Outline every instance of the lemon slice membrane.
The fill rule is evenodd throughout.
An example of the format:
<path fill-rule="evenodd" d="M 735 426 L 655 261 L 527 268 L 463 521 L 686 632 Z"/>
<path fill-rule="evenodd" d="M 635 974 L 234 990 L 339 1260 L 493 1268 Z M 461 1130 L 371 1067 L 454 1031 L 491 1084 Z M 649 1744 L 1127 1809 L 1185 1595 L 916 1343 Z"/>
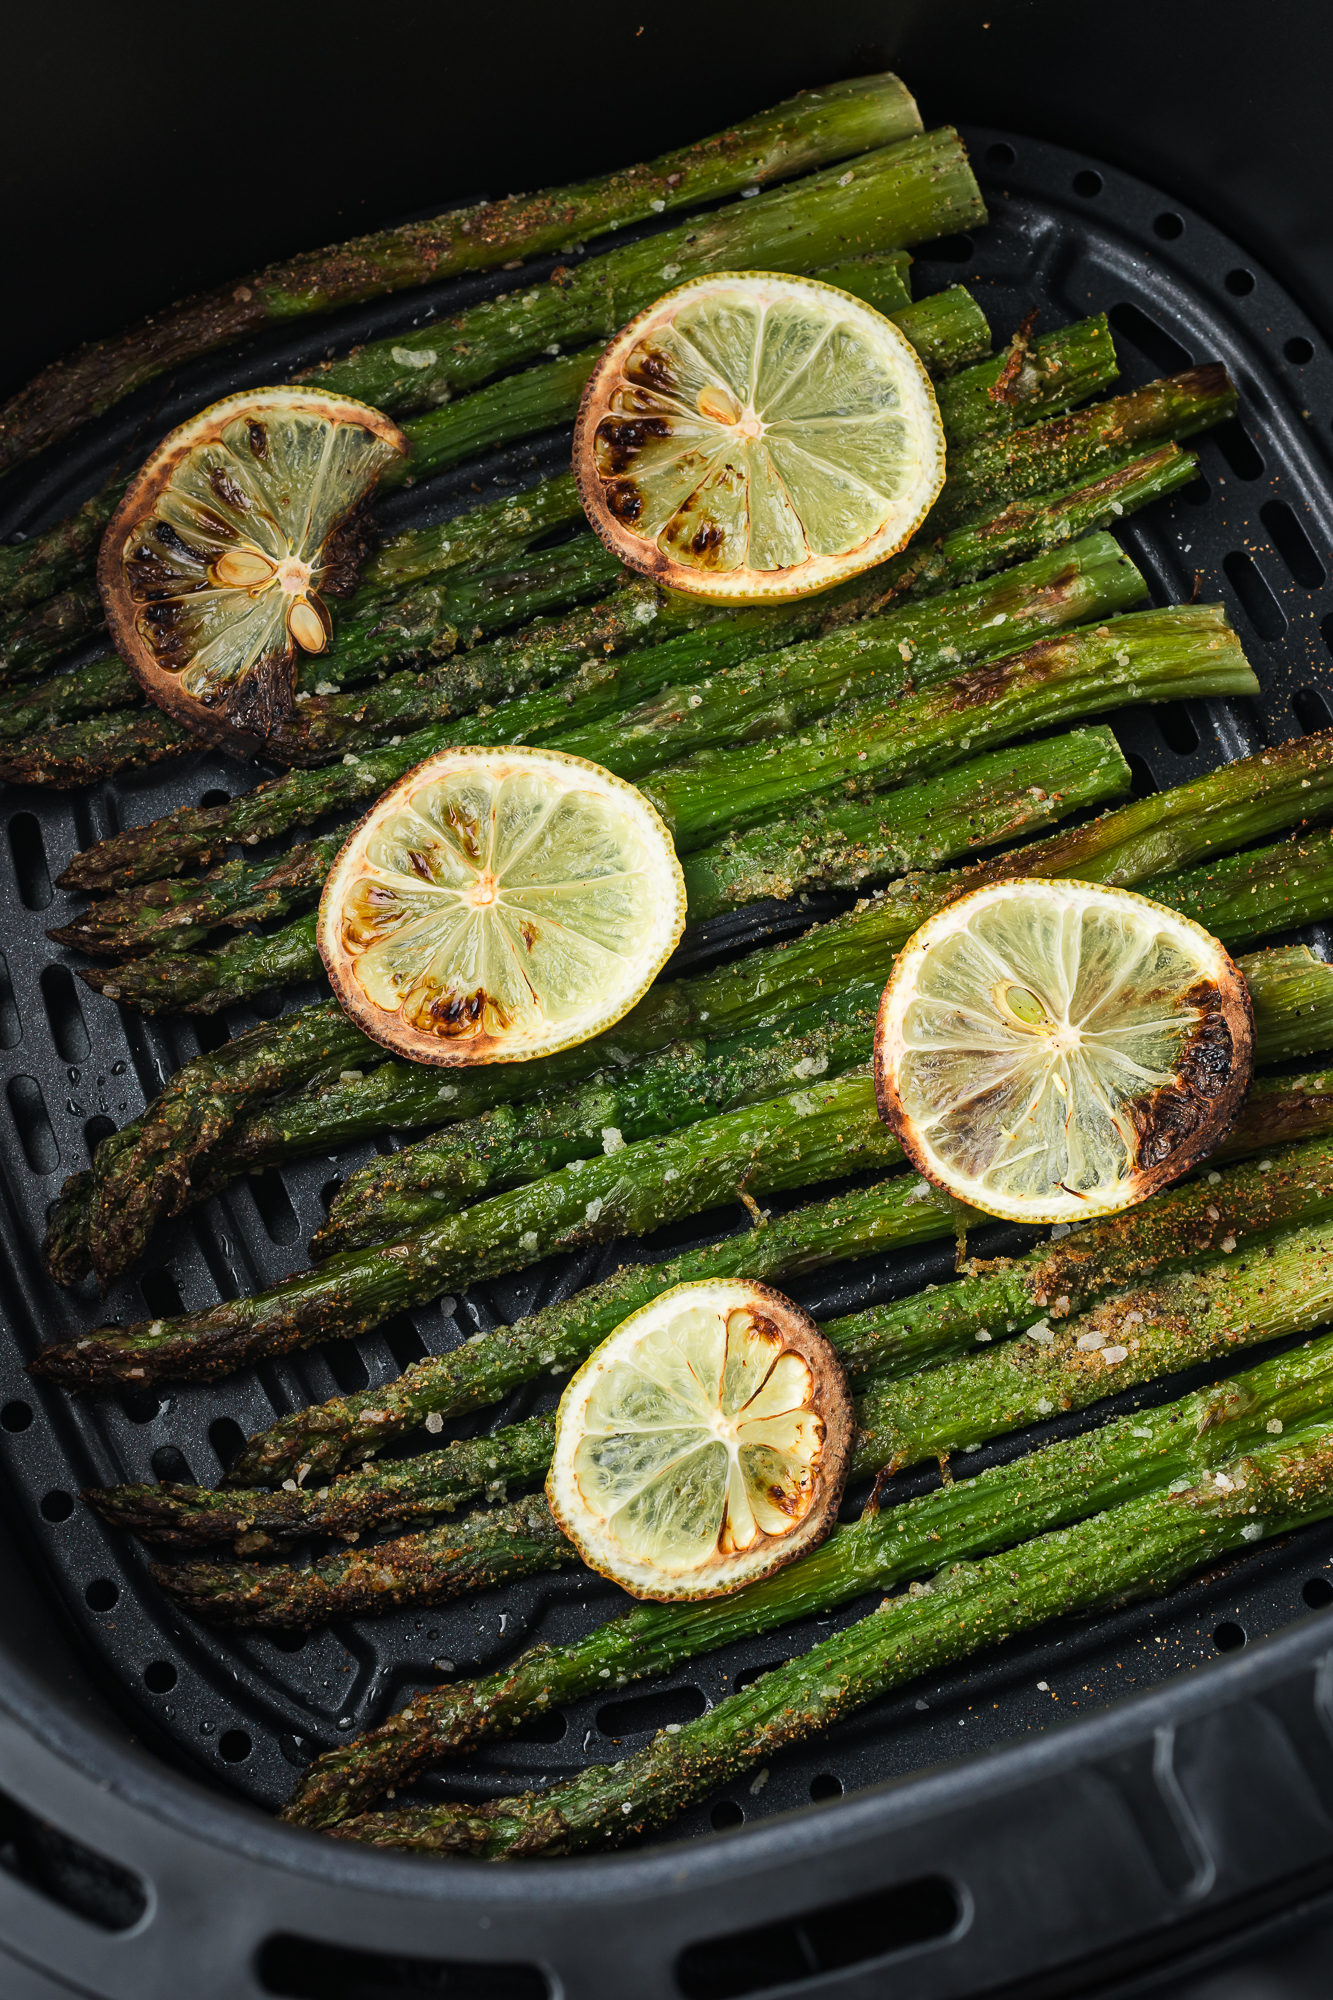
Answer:
<path fill-rule="evenodd" d="M 767 273 L 725 273 L 681 285 L 631 322 L 611 343 L 586 386 L 575 433 L 574 466 L 581 496 L 594 529 L 622 560 L 673 588 L 722 601 L 788 598 L 823 589 L 884 559 L 907 540 L 936 498 L 944 477 L 944 437 L 933 390 L 921 360 L 898 327 L 858 299 L 818 280 Z"/>
<path fill-rule="evenodd" d="M 1241 1106 L 1253 1067 L 1253 1016 L 1245 981 L 1220 943 L 1188 918 L 1130 892 L 1077 882 L 1027 880 L 996 883 L 964 897 L 923 924 L 900 953 L 881 1001 L 874 1047 L 879 1108 L 918 1170 L 955 1197 L 984 1212 L 1021 1221 L 1065 1223 L 1126 1208 L 1187 1171 L 1219 1143 Z"/>
<path fill-rule="evenodd" d="M 626 1320 L 586 1361 L 569 1383 L 559 1406 L 547 1495 L 555 1517 L 587 1563 L 637 1596 L 661 1601 L 719 1596 L 772 1571 L 818 1544 L 834 1521 L 855 1431 L 850 1402 L 834 1353 L 805 1312 L 768 1287 L 737 1280 L 678 1285 Z"/>
<path fill-rule="evenodd" d="M 177 719 L 227 747 L 249 749 L 262 742 L 292 707 L 296 658 L 325 651 L 332 627 L 325 599 L 352 590 L 366 537 L 357 512 L 387 464 L 408 449 L 400 431 L 379 412 L 348 398 L 293 387 L 241 392 L 208 408 L 165 439 L 137 475 L 105 532 L 97 573 L 113 641 L 147 693 Z"/>
<path fill-rule="evenodd" d="M 380 800 L 349 838 L 328 878 L 321 903 L 317 940 L 336 993 L 347 1012 L 375 1039 L 419 1062 L 446 1064 L 526 1059 L 580 1043 L 615 1022 L 638 1000 L 674 948 L 685 925 L 685 883 L 668 833 L 652 806 L 635 788 L 585 760 L 550 751 L 464 747 L 443 752 L 412 770 Z"/>

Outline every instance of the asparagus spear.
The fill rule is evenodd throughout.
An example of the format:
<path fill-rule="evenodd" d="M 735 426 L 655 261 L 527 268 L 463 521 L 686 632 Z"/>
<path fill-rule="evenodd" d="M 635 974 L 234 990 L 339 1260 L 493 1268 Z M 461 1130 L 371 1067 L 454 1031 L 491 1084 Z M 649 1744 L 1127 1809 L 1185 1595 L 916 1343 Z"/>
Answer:
<path fill-rule="evenodd" d="M 821 1549 L 759 1584 L 707 1605 L 637 1607 L 569 1647 L 533 1649 L 482 1681 L 454 1683 L 418 1695 L 380 1726 L 324 1755 L 301 1776 L 284 1818 L 307 1826 L 329 1827 L 430 1764 L 511 1732 L 527 1718 L 587 1692 L 664 1672 L 704 1650 L 839 1608 L 869 1590 L 882 1590 L 951 1562 L 964 1561 L 1135 1500 L 1149 1491 L 1179 1491 L 1214 1476 L 1239 1450 L 1301 1448 L 1305 1427 L 1320 1417 L 1328 1395 L 1330 1354 L 1326 1339 L 1159 1409 L 1135 1415 L 896 1506 L 869 1506 L 855 1525 L 836 1528 Z M 1280 1448 L 1269 1444 L 1270 1423 L 1287 1433 Z"/>
<path fill-rule="evenodd" d="M 1257 1044 L 1266 1063 L 1274 1063 L 1333 1047 L 1333 974 L 1306 946 L 1292 946 L 1251 953 L 1242 961 L 1255 1010 Z"/>
<path fill-rule="evenodd" d="M 31 1364 L 35 1374 L 73 1388 L 116 1382 L 206 1378 L 233 1371 L 248 1359 L 363 1330 L 396 1310 L 434 1298 L 447 1286 L 519 1268 L 545 1254 L 639 1233 L 721 1203 L 874 1166 L 897 1151 L 877 1115 L 872 1080 L 858 1069 L 827 1085 L 817 1085 L 570 1168 L 446 1217 L 403 1243 L 345 1254 L 264 1293 L 223 1303 L 202 1313 L 144 1323 L 127 1331 L 108 1327 L 80 1340 L 46 1346 Z"/>
<path fill-rule="evenodd" d="M 297 772 L 216 808 L 186 808 L 103 841 L 75 856 L 57 880 L 64 889 L 115 890 L 177 874 L 186 866 L 219 860 L 229 844 L 253 844 L 378 794 L 446 740 L 434 728 L 332 770 Z M 1128 466 L 1056 494 L 1013 505 L 935 545 L 918 545 L 872 572 L 878 592 L 863 603 L 866 616 L 891 600 L 970 580 L 1093 530 L 1188 483 L 1197 475 L 1194 457 L 1168 445 Z M 636 636 L 663 612 L 652 589 L 640 585 L 620 593 L 614 604 L 575 615 L 602 620 L 601 637 L 584 642 L 584 651 L 613 651 L 627 636 Z"/>
<path fill-rule="evenodd" d="M 19 606 L 0 618 L 0 683 L 7 685 L 35 678 L 71 649 L 103 628 L 104 620 L 100 598 L 92 581 L 78 581 L 31 607 Z"/>
<path fill-rule="evenodd" d="M 648 163 L 577 185 L 446 212 L 425 223 L 413 223 L 300 256 L 153 317 L 115 340 L 93 343 L 41 374 L 0 413 L 0 470 L 7 469 L 79 427 L 161 372 L 271 326 L 468 271 L 490 269 L 664 212 L 711 201 L 751 185 L 763 185 L 920 130 L 920 117 L 910 96 L 895 76 L 882 74 L 805 93 L 726 130 Z"/>
<path fill-rule="evenodd" d="M 940 128 L 861 154 L 849 172 L 827 168 L 790 187 L 740 201 L 574 266 L 558 266 L 551 278 L 497 297 L 444 319 L 367 344 L 343 359 L 319 364 L 300 378 L 393 412 L 410 412 L 440 404 L 546 352 L 609 336 L 670 285 L 715 271 L 755 268 L 809 273 L 862 250 L 889 251 L 985 221 L 985 210 L 961 142 L 951 128 Z"/>
<path fill-rule="evenodd" d="M 78 575 L 92 567 L 106 525 L 128 486 L 128 478 L 117 476 L 71 514 L 52 527 L 21 542 L 0 547 L 0 608 L 7 611 L 42 604 Z M 8 407 L 0 415 L 0 427 L 8 417 Z"/>
<path fill-rule="evenodd" d="M 16 784 L 46 785 L 61 791 L 82 787 L 126 769 L 145 770 L 160 762 L 199 747 L 199 738 L 152 705 L 115 710 L 48 730 L 39 740 L 0 747 L 0 781 Z"/>
<path fill-rule="evenodd" d="M 159 946 L 180 951 L 201 943 L 218 926 L 238 927 L 267 922 L 305 907 L 316 898 L 349 829 L 345 827 L 291 849 L 278 861 L 249 862 L 240 859 L 224 864 L 202 878 L 154 883 L 95 904 L 65 925 L 51 928 L 46 934 L 59 944 L 99 955 L 138 954 Z M 995 812 L 1003 811 L 997 799 Z"/>
<path fill-rule="evenodd" d="M 292 1417 L 251 1443 L 243 1476 L 274 1478 L 291 1463 L 293 1443 L 314 1444 L 278 1492 L 213 1492 L 200 1487 L 133 1485 L 93 1491 L 87 1496 L 105 1518 L 170 1547 L 233 1544 L 245 1554 L 313 1534 L 358 1538 L 363 1531 L 452 1511 L 461 1501 L 543 1478 L 554 1439 L 553 1417 L 537 1417 L 406 1460 L 390 1460 L 317 1486 L 310 1482 L 331 1470 L 327 1440 L 340 1430 L 347 1452 L 376 1450 L 422 1420 L 477 1407 L 527 1375 L 563 1372 L 584 1358 L 629 1310 L 677 1282 L 681 1265 L 729 1263 L 732 1275 L 777 1277 L 887 1246 L 922 1201 L 918 1187 L 904 1176 L 772 1222 L 761 1238 L 736 1238 L 662 1267 L 634 1267 L 564 1305 L 545 1309 L 530 1320 L 416 1365 L 389 1389 L 323 1405 L 324 1429 Z M 1167 1191 L 1135 1210 L 1012 1260 L 972 1261 L 958 1280 L 903 1301 L 825 1322 L 823 1329 L 853 1380 L 873 1377 L 862 1406 L 873 1439 L 855 1461 L 858 1472 L 879 1471 L 873 1438 L 888 1379 L 913 1375 L 1035 1326 L 1038 1340 L 1106 1295 L 1136 1284 L 1157 1286 L 1182 1264 L 1217 1261 L 1299 1225 L 1324 1224 L 1333 1212 L 1333 1154 L 1326 1111 L 1320 1138 L 1270 1159 Z M 947 1203 L 933 1202 L 925 1219 L 936 1236 L 951 1226 Z"/>
<path fill-rule="evenodd" d="M 883 1600 L 878 1610 L 674 1731 L 662 1731 L 646 1750 L 611 1765 L 594 1766 L 543 1792 L 474 1803 L 424 1805 L 354 1818 L 331 1827 L 337 1836 L 426 1851 L 486 1856 L 564 1854 L 618 1844 L 629 1833 L 667 1822 L 683 1807 L 794 1742 L 817 1733 L 919 1675 L 1055 1617 L 1093 1608 L 1110 1598 L 1161 1593 L 1224 1555 L 1333 1513 L 1333 1430 L 1313 1423 L 1291 1444 L 1272 1442 L 1183 1488 L 1178 1481 L 1010 1550 L 940 1572 L 924 1592 Z"/>
<path fill-rule="evenodd" d="M 860 1400 L 857 1413 L 865 1436 L 857 1451 L 894 1471 L 921 1460 L 947 1457 L 1061 1410 L 1082 1408 L 1108 1393 L 1286 1334 L 1311 1331 L 1333 1311 L 1333 1243 L 1325 1220 L 1270 1236 L 1262 1248 L 1127 1290 L 1110 1302 L 1094 1305 L 1079 1319 L 1056 1328 L 1038 1325 L 1035 1333 L 926 1370 L 913 1377 L 872 1382 Z"/>
<path fill-rule="evenodd" d="M 57 674 L 49 679 L 0 696 L 0 744 L 10 745 L 111 710 L 125 708 L 139 699 L 139 687 L 119 658 L 112 654 L 92 661 L 75 672 Z"/>

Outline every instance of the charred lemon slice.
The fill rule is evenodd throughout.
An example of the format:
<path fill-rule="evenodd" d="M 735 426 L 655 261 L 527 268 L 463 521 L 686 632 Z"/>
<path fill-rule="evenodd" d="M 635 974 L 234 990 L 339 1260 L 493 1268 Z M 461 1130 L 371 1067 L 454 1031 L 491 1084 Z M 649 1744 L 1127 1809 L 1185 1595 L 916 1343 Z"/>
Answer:
<path fill-rule="evenodd" d="M 1024 880 L 994 884 L 964 897 L 922 925 L 899 954 L 880 1004 L 874 1054 L 879 1109 L 915 1166 L 932 1181 L 975 1209 L 1019 1221 L 1063 1223 L 1113 1212 L 1140 1201 L 1196 1164 L 1223 1138 L 1243 1100 L 1253 1068 L 1253 1015 L 1245 981 L 1221 944 L 1189 919 L 1134 893 L 1072 881 Z"/>
<path fill-rule="evenodd" d="M 419 764 L 382 797 L 344 845 L 324 888 L 318 923 L 318 945 L 339 1001 L 372 1038 L 418 1062 L 445 1064 L 526 1060 L 580 1043 L 619 1020 L 639 999 L 674 948 L 685 925 L 685 885 L 669 834 L 650 803 L 633 787 L 585 759 L 536 749 L 455 748 Z"/>
<path fill-rule="evenodd" d="M 607 546 L 627 564 L 676 589 L 724 603 L 784 599 L 822 590 L 884 559 L 911 536 L 940 491 L 946 462 L 943 431 L 930 379 L 914 349 L 894 324 L 848 293 L 812 279 L 759 272 L 714 275 L 677 288 L 635 319 L 612 341 L 586 386 L 575 433 L 574 468 L 586 512 Z"/>
<path fill-rule="evenodd" d="M 554 1451 L 545 1490 L 556 1520 L 588 1564 L 636 1596 L 661 1601 L 719 1596 L 769 1573 L 819 1544 L 835 1519 L 855 1432 L 851 1402 L 835 1354 L 806 1313 L 760 1283 L 721 1280 L 677 1286 L 631 1316 L 596 1349 L 571 1380 L 558 1407 Z"/>
<path fill-rule="evenodd" d="M 260 745 L 292 706 L 297 658 L 325 650 L 332 626 L 324 599 L 351 593 L 367 538 L 359 510 L 388 462 L 408 449 L 400 430 L 380 412 L 351 399 L 298 388 L 245 391 L 208 408 L 167 437 L 136 476 L 104 533 L 97 576 L 113 643 L 149 696 L 177 720 L 223 746 L 246 752 Z"/>

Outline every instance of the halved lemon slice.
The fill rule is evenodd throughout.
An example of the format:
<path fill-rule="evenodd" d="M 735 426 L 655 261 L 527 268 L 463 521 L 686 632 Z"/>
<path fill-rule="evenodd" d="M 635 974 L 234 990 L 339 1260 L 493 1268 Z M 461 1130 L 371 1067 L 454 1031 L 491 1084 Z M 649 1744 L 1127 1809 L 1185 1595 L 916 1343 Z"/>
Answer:
<path fill-rule="evenodd" d="M 1245 980 L 1221 944 L 1191 920 L 1132 892 L 1072 881 L 1023 880 L 996 883 L 961 898 L 921 926 L 899 954 L 879 1007 L 874 1054 L 878 1107 L 917 1169 L 956 1198 L 986 1213 L 1027 1222 L 1067 1223 L 1124 1209 L 1190 1169 L 1221 1140 L 1241 1106 L 1253 1067 L 1253 1014 Z"/>
<path fill-rule="evenodd" d="M 607 546 L 626 563 L 673 588 L 725 603 L 790 598 L 825 589 L 886 558 L 910 537 L 938 495 L 945 470 L 944 436 L 931 382 L 916 352 L 894 324 L 848 293 L 813 279 L 765 273 L 729 273 L 702 278 L 668 293 L 616 335 L 586 385 L 575 432 L 574 469 L 586 513 Z"/>
<path fill-rule="evenodd" d="M 663 1601 L 720 1596 L 778 1568 L 821 1542 L 834 1521 L 855 1434 L 852 1406 L 835 1354 L 806 1313 L 769 1287 L 738 1279 L 678 1285 L 627 1319 L 582 1365 L 561 1397 L 546 1493 L 555 1518 L 589 1565 L 639 1597 Z"/>
<path fill-rule="evenodd" d="M 97 579 L 115 647 L 151 698 L 180 722 L 226 747 L 247 752 L 261 744 L 292 707 L 297 654 L 323 652 L 332 627 L 324 599 L 351 593 L 367 537 L 358 511 L 388 462 L 408 451 L 405 437 L 384 414 L 349 398 L 293 387 L 243 391 L 206 409 L 165 438 L 138 473 L 104 533 Z"/>
<path fill-rule="evenodd" d="M 576 1045 L 615 1023 L 639 1000 L 678 942 L 685 922 L 685 885 L 669 833 L 649 802 L 635 788 L 585 759 L 532 748 L 462 748 L 449 749 L 417 766 L 385 794 L 353 831 L 326 881 L 318 921 L 318 946 L 340 1004 L 372 1038 L 415 1061 L 440 1065 L 528 1059 Z"/>

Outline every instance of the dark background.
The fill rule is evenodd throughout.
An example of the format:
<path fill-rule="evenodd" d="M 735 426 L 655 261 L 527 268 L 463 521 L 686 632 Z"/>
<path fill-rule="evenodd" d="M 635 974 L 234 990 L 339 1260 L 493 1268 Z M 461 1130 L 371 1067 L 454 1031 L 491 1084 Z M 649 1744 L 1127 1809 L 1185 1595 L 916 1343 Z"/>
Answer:
<path fill-rule="evenodd" d="M 476 195 L 509 193 L 647 158 L 813 83 L 895 66 L 918 95 L 927 122 L 971 120 L 1049 139 L 1127 167 L 1211 218 L 1282 279 L 1333 336 L 1333 6 L 1318 0 L 884 0 L 698 0 L 664 9 L 648 0 L 498 4 L 496 0 L 331 0 L 306 9 L 233 0 L 224 8 L 123 0 L 64 7 L 27 0 L 6 10 L 0 200 L 7 285 L 0 393 L 10 393 L 55 355 L 169 302 L 286 254 Z"/>

